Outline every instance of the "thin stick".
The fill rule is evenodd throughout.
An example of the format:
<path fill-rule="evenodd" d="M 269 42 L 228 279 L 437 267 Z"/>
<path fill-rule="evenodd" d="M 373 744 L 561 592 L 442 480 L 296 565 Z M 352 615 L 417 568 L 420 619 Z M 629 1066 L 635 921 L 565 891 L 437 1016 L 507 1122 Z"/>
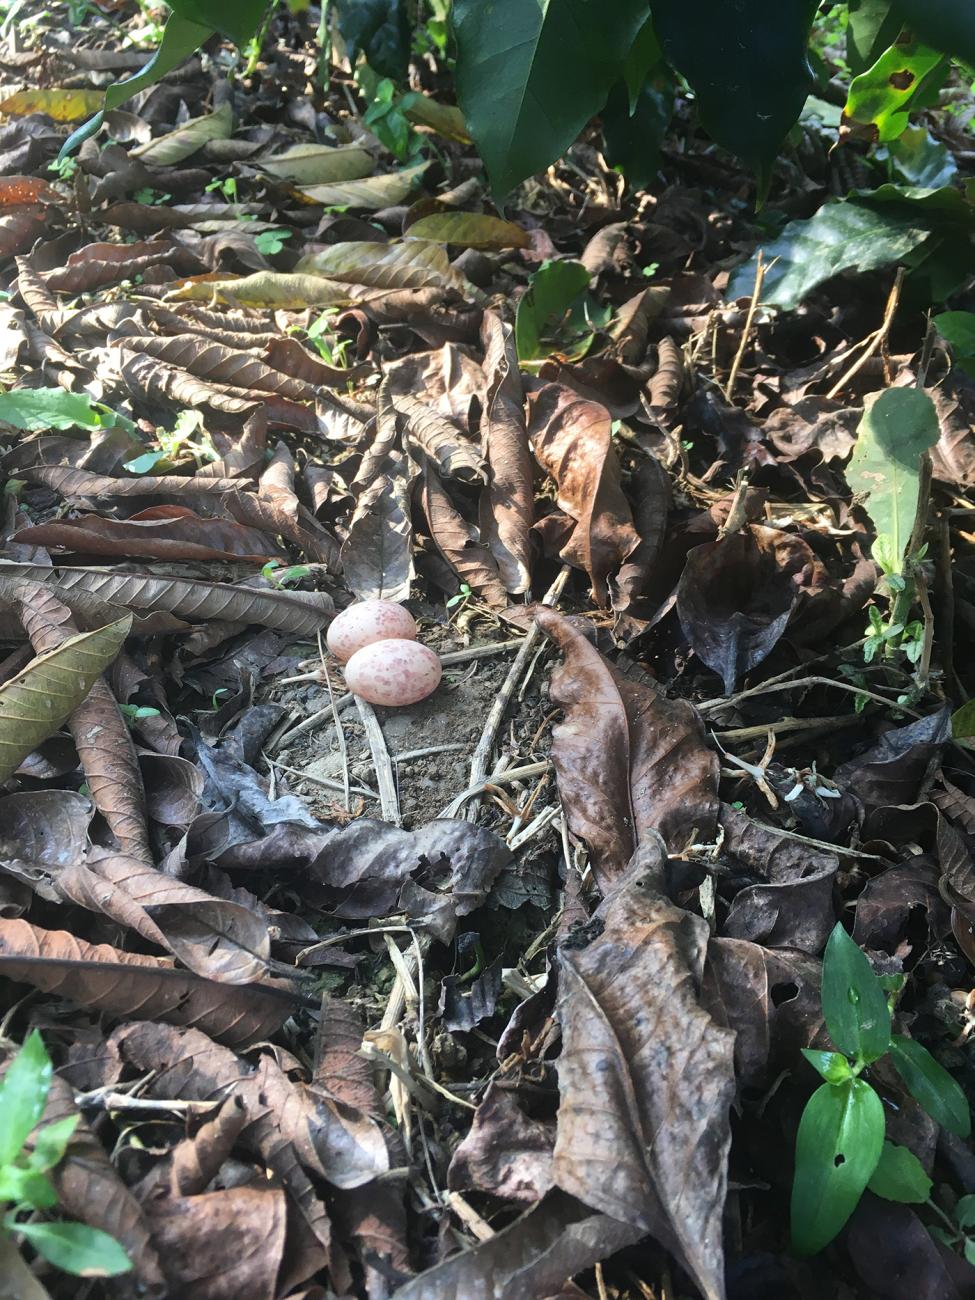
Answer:
<path fill-rule="evenodd" d="M 401 816 L 391 761 L 379 721 L 371 705 L 356 695 L 355 700 L 365 732 L 377 778 L 382 818 L 398 826 L 401 822 Z"/>
<path fill-rule="evenodd" d="M 357 785 L 353 786 L 327 778 L 316 776 L 289 766 L 263 752 L 262 756 L 272 769 L 278 768 L 295 777 L 310 783 L 327 789 L 341 791 L 350 790 L 361 796 L 376 800 L 379 799 L 379 794 L 369 787 Z"/>
<path fill-rule="evenodd" d="M 868 346 L 858 359 L 826 395 L 828 401 L 835 398 L 885 342 L 893 323 L 899 303 L 905 272 L 904 267 L 898 267 L 894 283 L 889 296 L 881 326 L 868 340 Z"/>
<path fill-rule="evenodd" d="M 924 716 L 902 704 L 859 686 L 849 685 L 823 676 L 811 676 L 790 682 L 767 683 L 744 692 L 733 698 L 736 702 L 748 696 L 802 688 L 807 686 L 820 685 L 837 689 L 856 695 L 862 695 L 888 708 L 895 708 L 916 718 Z M 703 714 L 708 714 L 728 705 L 729 700 L 716 700 L 698 705 L 698 711 Z"/>
<path fill-rule="evenodd" d="M 765 276 L 764 251 L 759 249 L 756 261 L 756 272 L 754 288 L 736 355 L 734 359 L 725 392 L 726 400 L 731 402 L 748 343 L 757 309 L 759 304 Z"/>
<path fill-rule="evenodd" d="M 330 707 L 334 721 L 337 739 L 342 762 L 343 780 L 344 784 L 343 795 L 343 805 L 346 812 L 350 811 L 350 778 L 347 747 L 344 732 L 337 707 L 322 644 L 321 633 L 318 632 L 318 642 L 322 669 L 328 693 Z"/>
<path fill-rule="evenodd" d="M 716 737 L 721 741 L 735 741 L 765 738 L 769 734 L 781 734 L 793 731 L 813 730 L 828 727 L 839 727 L 848 726 L 860 720 L 858 715 L 840 715 L 836 716 L 805 719 L 787 718 L 765 724 L 715 732 Z"/>

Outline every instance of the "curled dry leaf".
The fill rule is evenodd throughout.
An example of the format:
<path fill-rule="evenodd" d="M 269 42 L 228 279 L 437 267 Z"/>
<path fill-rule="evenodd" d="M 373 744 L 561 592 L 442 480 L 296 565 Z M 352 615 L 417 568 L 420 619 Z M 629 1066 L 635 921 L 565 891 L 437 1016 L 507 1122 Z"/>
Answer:
<path fill-rule="evenodd" d="M 18 674 L 0 687 L 0 779 L 4 779 L 14 771 L 22 760 L 47 738 L 55 733 L 88 694 L 94 684 L 118 653 L 131 627 L 131 617 L 127 617 L 94 631 L 69 637 L 56 648 L 35 658 Z"/>
<path fill-rule="evenodd" d="M 603 929 L 585 948 L 566 943 L 559 951 L 559 996 L 556 1013 L 562 1029 L 563 1048 L 558 1063 L 560 1099 L 553 1171 L 557 1185 L 595 1209 L 654 1236 L 681 1261 L 708 1300 L 721 1300 L 725 1293 L 722 1225 L 731 1137 L 729 1111 L 734 1098 L 733 1033 L 720 1027 L 700 1005 L 699 994 L 709 935 L 706 921 L 673 905 L 664 894 L 665 847 L 658 836 L 650 834 L 637 852 L 628 872 L 596 912 Z"/>
<path fill-rule="evenodd" d="M 219 494 L 236 491 L 240 485 L 234 480 L 200 476 L 185 478 L 176 475 L 146 476 L 126 478 L 112 477 L 66 466 L 39 465 L 26 467 L 19 474 L 29 482 L 42 483 L 66 498 L 89 499 L 168 495 Z"/>
<path fill-rule="evenodd" d="M 277 1030 L 294 1010 L 294 997 L 286 988 L 265 983 L 237 986 L 214 982 L 175 968 L 169 960 L 121 951 L 110 946 L 89 944 L 66 932 L 41 929 L 21 920 L 0 920 L 0 974 L 16 982 L 27 983 L 46 992 L 55 992 L 79 1005 L 100 1010 L 119 1020 L 137 1014 L 179 1025 L 198 1026 L 213 1037 L 232 1045 L 247 1045 Z"/>
<path fill-rule="evenodd" d="M 549 1121 L 531 1119 L 522 1110 L 513 1091 L 491 1082 L 478 1106 L 470 1131 L 453 1153 L 448 1173 L 448 1186 L 453 1190 L 473 1190 L 506 1199 L 534 1204 L 550 1190 L 553 1181 L 552 1154 L 555 1136 L 554 1125 Z"/>
<path fill-rule="evenodd" d="M 651 456 L 646 456 L 639 464 L 632 478 L 630 487 L 635 503 L 634 522 L 640 537 L 639 543 L 629 555 L 616 576 L 610 582 L 612 608 L 618 613 L 632 612 L 649 590 L 664 546 L 671 495 L 670 479 L 660 462 Z"/>
<path fill-rule="evenodd" d="M 645 835 L 658 831 L 672 850 L 681 851 L 693 840 L 713 840 L 718 814 L 718 761 L 705 744 L 703 725 L 694 707 L 683 700 L 669 700 L 649 685 L 623 678 L 569 621 L 551 610 L 539 609 L 535 619 L 564 655 L 564 662 L 551 676 L 551 698 L 565 713 L 564 721 L 553 729 L 553 752 L 560 795 L 572 831 L 589 845 L 596 880 L 604 893 L 621 874 Z"/>
<path fill-rule="evenodd" d="M 484 482 L 486 477 L 483 459 L 478 450 L 456 426 L 451 420 L 411 394 L 393 394 L 392 401 L 395 410 L 405 417 L 405 436 L 432 459 L 441 474 L 467 483 Z"/>
<path fill-rule="evenodd" d="M 183 247 L 168 240 L 141 241 L 133 244 L 92 243 L 69 255 L 64 264 L 45 274 L 43 280 L 47 290 L 77 295 L 141 275 L 151 267 L 159 265 L 169 265 L 184 274 L 201 269 L 201 263 Z"/>
<path fill-rule="evenodd" d="M 191 1136 L 183 1139 L 170 1151 L 165 1159 L 157 1163 L 141 1181 L 138 1190 L 141 1198 L 155 1203 L 167 1196 L 190 1196 L 203 1192 L 219 1172 L 225 1160 L 229 1158 L 247 1120 L 247 1112 L 239 1097 L 229 1096 L 219 1107 Z"/>
<path fill-rule="evenodd" d="M 110 605 L 147 613 L 162 610 L 191 621 L 255 624 L 297 634 L 313 634 L 327 625 L 334 611 L 331 599 L 323 593 L 310 593 L 216 583 L 178 578 L 164 578 L 148 574 L 65 567 L 54 569 L 45 566 L 5 564 L 0 567 L 0 578 L 26 579 L 52 586 L 60 598 L 71 608 L 75 592 L 81 596 L 81 608 L 89 594 Z M 0 754 L 2 750 L 2 734 L 0 730 Z"/>
<path fill-rule="evenodd" d="M 619 464 L 612 443 L 610 414 L 605 407 L 582 398 L 564 385 L 552 383 L 543 387 L 532 399 L 529 430 L 535 455 L 544 470 L 556 481 L 558 506 L 577 524 L 559 553 L 562 559 L 590 574 L 593 597 L 601 607 L 608 603 L 607 582 L 639 544 L 640 538 L 633 525 L 630 508 L 621 486 Z"/>
<path fill-rule="evenodd" d="M 421 499 L 431 538 L 460 581 L 484 599 L 488 605 L 503 607 L 508 603 L 507 594 L 499 576 L 498 567 L 491 552 L 481 541 L 475 526 L 467 522 L 451 501 L 437 473 L 425 456 L 419 485 Z"/>
<path fill-rule="evenodd" d="M 187 335 L 151 336 L 136 336 L 125 334 L 108 340 L 128 351 L 151 356 L 173 367 L 212 382 L 228 385 L 238 389 L 271 394 L 295 401 L 312 401 L 315 395 L 314 387 L 306 382 L 276 371 L 264 361 L 247 352 L 236 350 L 218 342 L 202 341 L 200 335 L 191 333 Z"/>
<path fill-rule="evenodd" d="M 331 281 L 385 290 L 452 290 L 464 297 L 480 299 L 480 292 L 451 267 L 446 249 L 441 244 L 417 238 L 411 238 L 400 243 L 384 244 L 367 241 L 353 241 L 334 244 L 322 251 L 306 255 L 297 264 L 295 273 L 321 276 Z"/>
<path fill-rule="evenodd" d="M 534 515 L 532 461 L 524 413 L 524 402 L 512 327 L 493 311 L 485 311 L 482 327 L 482 340 L 485 350 L 484 371 L 486 383 L 483 399 L 481 433 L 488 469 L 488 486 L 482 494 L 480 513 L 481 534 L 494 556 L 506 590 L 514 596 L 529 591 L 531 558 L 530 532 Z"/>
<path fill-rule="evenodd" d="M 676 405 L 684 382 L 684 363 L 682 351 L 672 338 L 664 337 L 657 345 L 657 365 L 649 386 L 649 398 L 651 407 L 654 411 L 663 412 L 672 411 Z"/>
<path fill-rule="evenodd" d="M 70 715 L 69 724 L 94 803 L 104 817 L 121 850 L 144 862 L 152 862 L 147 829 L 145 791 L 132 739 L 111 689 L 103 678 L 93 681 L 91 690 Z M 36 652 L 43 655 L 54 650 L 79 632 L 69 611 L 49 589 L 33 584 L 18 605 L 18 613 Z"/>

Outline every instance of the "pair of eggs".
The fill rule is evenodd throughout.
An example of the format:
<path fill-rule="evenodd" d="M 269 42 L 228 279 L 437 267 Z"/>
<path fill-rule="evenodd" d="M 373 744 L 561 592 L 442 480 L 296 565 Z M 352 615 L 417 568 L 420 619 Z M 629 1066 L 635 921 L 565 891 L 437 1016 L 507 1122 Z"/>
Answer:
<path fill-rule="evenodd" d="M 381 600 L 365 600 L 348 607 L 332 621 L 326 636 L 328 648 L 345 666 L 345 680 L 349 690 L 371 704 L 391 707 L 415 704 L 433 693 L 440 681 L 442 673 L 441 663 L 435 652 L 416 640 L 416 622 L 408 611 L 394 602 Z"/>

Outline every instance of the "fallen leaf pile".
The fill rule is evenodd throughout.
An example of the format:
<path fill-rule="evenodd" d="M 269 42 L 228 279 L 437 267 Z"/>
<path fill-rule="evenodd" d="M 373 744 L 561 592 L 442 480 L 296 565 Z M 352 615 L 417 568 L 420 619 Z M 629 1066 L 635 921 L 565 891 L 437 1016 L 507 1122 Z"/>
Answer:
<path fill-rule="evenodd" d="M 749 313 L 748 259 L 766 234 L 741 200 L 747 178 L 699 145 L 665 152 L 650 191 L 634 192 L 602 159 L 598 122 L 551 172 L 517 189 L 500 214 L 443 80 L 429 68 L 399 104 L 416 147 L 400 162 L 363 123 L 348 66 L 322 91 L 311 41 L 318 10 L 276 16 L 259 62 L 228 79 L 229 47 L 216 47 L 111 114 L 70 165 L 51 168 L 69 127 L 95 110 L 143 10 L 117 2 L 28 46 L 3 45 L 0 141 L 0 453 L 6 486 L 0 516 L 0 983 L 5 1053 L 37 1026 L 56 1064 L 46 1118 L 82 1115 L 56 1179 L 62 1209 L 122 1241 L 135 1271 L 88 1296 L 543 1300 L 547 1297 L 962 1297 L 975 1293 L 975 1268 L 927 1235 L 925 1208 L 864 1199 L 837 1245 L 812 1263 L 789 1255 L 787 1206 L 797 1119 L 816 1082 L 799 1049 L 827 1045 L 819 998 L 821 950 L 840 918 L 883 973 L 908 975 L 898 1020 L 970 1088 L 975 1064 L 961 1009 L 975 982 L 975 761 L 951 715 L 975 689 L 967 640 L 975 626 L 975 381 L 925 342 L 924 312 L 909 309 L 873 354 L 856 350 L 882 318 L 891 268 L 831 279 L 777 263 L 768 282 L 784 310 Z M 863 653 L 878 590 L 874 535 L 903 525 L 866 508 L 872 466 L 857 429 L 880 391 L 919 385 L 932 392 L 938 411 L 915 657 Z M 422 641 L 444 657 L 442 687 L 412 710 L 374 710 L 350 697 L 323 633 L 355 597 L 409 602 Z M 930 1121 L 890 1076 L 888 1126 L 940 1182 L 975 1192 L 971 1149 Z M 783 162 L 769 202 L 795 214 L 806 201 Z M 77 1296 L 74 1279 L 38 1270 L 52 1297 Z"/>

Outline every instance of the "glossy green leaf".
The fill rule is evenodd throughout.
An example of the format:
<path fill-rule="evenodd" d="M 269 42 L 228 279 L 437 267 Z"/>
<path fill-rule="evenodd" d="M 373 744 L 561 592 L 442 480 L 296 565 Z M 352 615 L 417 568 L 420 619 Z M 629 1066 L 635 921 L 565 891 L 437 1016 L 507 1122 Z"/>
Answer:
<path fill-rule="evenodd" d="M 975 8 L 970 0 L 894 0 L 905 23 L 923 40 L 932 46 L 969 64 L 975 64 Z"/>
<path fill-rule="evenodd" d="M 581 263 L 570 261 L 552 261 L 544 264 L 532 277 L 530 287 L 519 301 L 516 313 L 515 331 L 516 349 L 520 360 L 533 360 L 548 355 L 551 350 L 544 343 L 544 337 L 556 327 L 570 306 L 589 284 L 589 272 Z"/>
<path fill-rule="evenodd" d="M 651 74 L 664 66 L 663 51 L 654 29 L 652 19 L 648 17 L 634 39 L 623 63 L 622 76 L 627 91 L 629 111 L 632 115 L 636 111 L 638 98 Z"/>
<path fill-rule="evenodd" d="M 52 1064 L 40 1034 L 35 1029 L 29 1035 L 7 1069 L 0 1084 L 0 1166 L 9 1164 L 19 1152 L 43 1113 L 52 1075 Z"/>
<path fill-rule="evenodd" d="M 888 161 L 895 178 L 909 185 L 933 189 L 950 185 L 957 175 L 957 163 L 947 146 L 935 139 L 925 127 L 920 125 L 908 125 L 897 139 L 892 141 L 883 149 L 878 150 L 876 156 L 881 161 Z"/>
<path fill-rule="evenodd" d="M 851 82 L 844 112 L 844 122 L 857 133 L 877 142 L 885 142 L 897 138 L 909 123 L 909 114 L 914 106 L 917 94 L 924 81 L 945 63 L 944 55 L 914 40 L 914 43 L 893 45 L 883 52 L 876 62 Z"/>
<path fill-rule="evenodd" d="M 857 442 L 846 472 L 847 483 L 862 501 L 878 533 L 873 548 L 873 557 L 888 575 L 901 573 L 914 525 L 919 500 L 921 456 L 939 440 L 940 428 L 934 403 L 926 393 L 912 388 L 886 389 L 866 410 L 857 430 Z"/>
<path fill-rule="evenodd" d="M 970 1108 L 964 1092 L 955 1080 L 919 1042 L 902 1035 L 893 1035 L 890 1049 L 892 1062 L 914 1098 L 935 1121 L 950 1132 L 962 1138 L 967 1138 L 971 1131 Z"/>
<path fill-rule="evenodd" d="M 827 943 L 823 959 L 822 988 L 822 1004 L 825 1021 L 832 1041 L 844 1054 L 869 1062 L 875 1060 L 887 1050 L 890 1040 L 890 1014 L 882 987 L 866 956 L 841 925 L 837 923 Z"/>
<path fill-rule="evenodd" d="M 871 1192 L 886 1199 L 903 1203 L 919 1204 L 928 1201 L 932 1187 L 932 1182 L 917 1157 L 906 1147 L 886 1141 L 881 1156 L 868 1185 Z"/>
<path fill-rule="evenodd" d="M 860 1078 L 839 1085 L 823 1084 L 811 1097 L 804 1110 L 797 1136 L 791 1212 L 793 1246 L 799 1255 L 813 1255 L 835 1238 L 854 1210 L 877 1165 L 883 1147 L 885 1123 L 882 1103 L 874 1090 Z"/>
<path fill-rule="evenodd" d="M 670 63 L 688 80 L 694 92 L 702 124 L 716 141 L 732 151 L 765 178 L 790 128 L 797 119 L 814 81 L 808 58 L 808 39 L 818 0 L 751 0 L 746 4 L 712 0 L 650 0 L 655 30 Z"/>
<path fill-rule="evenodd" d="M 75 1276 L 95 1278 L 116 1276 L 131 1271 L 132 1263 L 121 1245 L 112 1237 L 98 1229 L 79 1223 L 18 1223 L 15 1230 L 27 1239 L 38 1253 L 57 1267 Z"/>
<path fill-rule="evenodd" d="M 405 80 L 408 70 L 411 42 L 411 30 L 407 0 L 332 0 L 339 31 L 348 48 L 349 57 L 354 64 L 361 51 L 369 65 L 378 75 L 398 81 Z"/>
<path fill-rule="evenodd" d="M 486 166 L 494 194 L 501 197 L 522 181 L 547 167 L 565 151 L 588 120 L 602 108 L 611 87 L 620 78 L 627 53 L 646 19 L 646 0 L 616 0 L 610 5 L 589 0 L 453 0 L 452 21 L 457 47 L 456 85 L 459 105 Z"/>
<path fill-rule="evenodd" d="M 647 188 L 661 165 L 661 149 L 673 114 L 674 88 L 670 76 L 660 75 L 641 88 L 633 105 L 628 104 L 626 88 L 622 82 L 614 86 L 602 114 L 602 120 L 607 160 L 613 168 L 620 171 L 634 188 Z"/>
<path fill-rule="evenodd" d="M 873 65 L 887 47 L 894 43 L 902 28 L 902 18 L 890 0 L 848 0 L 847 59 L 854 76 Z"/>
<path fill-rule="evenodd" d="M 242 47 L 257 34 L 268 6 L 268 0 L 166 0 L 170 8 L 179 16 L 191 22 L 217 31 Z"/>
<path fill-rule="evenodd" d="M 840 1053 L 813 1049 L 802 1049 L 802 1054 L 806 1059 L 828 1083 L 838 1084 L 852 1077 L 852 1069 L 846 1057 Z"/>

